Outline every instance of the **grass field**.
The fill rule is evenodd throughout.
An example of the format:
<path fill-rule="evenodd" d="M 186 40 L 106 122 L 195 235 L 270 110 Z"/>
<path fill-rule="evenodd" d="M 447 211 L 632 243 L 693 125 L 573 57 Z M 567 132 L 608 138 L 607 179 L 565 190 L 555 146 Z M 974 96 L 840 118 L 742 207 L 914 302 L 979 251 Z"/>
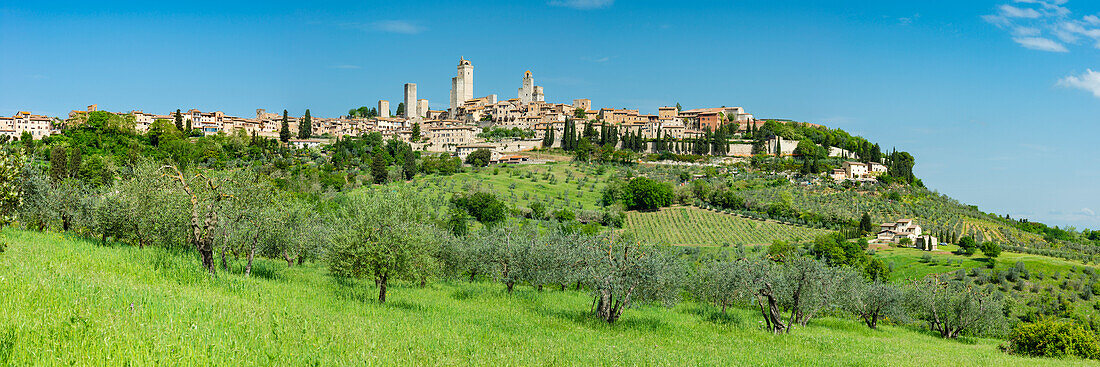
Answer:
<path fill-rule="evenodd" d="M 381 306 L 370 301 L 374 296 L 374 283 L 338 284 L 318 264 L 286 269 L 276 261 L 261 260 L 258 271 L 263 277 L 248 279 L 229 273 L 210 280 L 190 253 L 177 254 L 154 248 L 104 247 L 58 235 L 7 230 L 4 235 L 11 245 L 0 261 L 0 365 L 541 365 L 897 365 L 901 366 L 950 365 L 1088 365 L 1085 361 L 1019 358 L 996 350 L 997 340 L 943 340 L 922 332 L 890 326 L 874 332 L 851 320 L 825 318 L 789 335 L 774 336 L 758 328 L 758 317 L 752 310 L 735 310 L 731 322 L 713 323 L 699 307 L 689 302 L 671 309 L 647 307 L 628 311 L 617 325 L 608 326 L 587 318 L 590 298 L 584 293 L 551 291 L 540 293 L 524 286 L 507 295 L 500 285 L 488 283 L 434 283 L 423 289 L 399 284 L 391 290 L 390 302 Z"/>
<path fill-rule="evenodd" d="M 607 181 L 612 175 L 613 169 L 607 169 L 601 175 L 594 166 L 576 166 L 564 163 L 551 163 L 539 165 L 514 165 L 501 167 L 493 166 L 447 176 L 430 176 L 418 177 L 415 183 L 435 192 L 444 193 L 449 197 L 449 193 L 479 190 L 494 192 L 500 199 L 513 206 L 528 207 L 535 201 L 539 201 L 553 209 L 568 208 L 572 210 L 598 210 L 598 200 Z"/>
<path fill-rule="evenodd" d="M 1088 271 L 1096 272 L 1096 268 L 1081 262 L 1043 256 L 1008 252 L 1004 252 L 995 260 L 995 272 L 1006 273 L 1018 264 L 1022 264 L 1031 274 L 1029 278 L 1001 283 L 999 290 L 1019 299 L 1022 305 L 1042 300 L 1041 294 L 1055 292 L 1072 296 L 1065 298 L 1077 305 L 1072 312 L 1088 317 L 1100 317 L 1100 300 L 1095 296 L 1085 299 L 1076 294 L 1092 292 L 1090 284 L 1098 280 Z M 902 281 L 921 278 L 930 274 L 944 274 L 951 279 L 957 271 L 977 268 L 987 273 L 991 272 L 988 259 L 979 254 L 970 256 L 958 255 L 951 253 L 957 249 L 954 245 L 940 246 L 940 251 L 932 253 L 910 248 L 893 248 L 877 249 L 876 254 L 893 269 L 890 276 L 893 281 Z M 923 259 L 926 255 L 931 257 L 927 260 Z"/>
<path fill-rule="evenodd" d="M 770 244 L 775 240 L 794 241 L 810 241 L 819 235 L 828 233 L 828 231 L 784 224 L 775 222 L 767 222 L 691 207 L 672 207 L 653 212 L 628 212 L 624 231 L 633 233 L 648 242 L 678 245 L 708 246 Z"/>

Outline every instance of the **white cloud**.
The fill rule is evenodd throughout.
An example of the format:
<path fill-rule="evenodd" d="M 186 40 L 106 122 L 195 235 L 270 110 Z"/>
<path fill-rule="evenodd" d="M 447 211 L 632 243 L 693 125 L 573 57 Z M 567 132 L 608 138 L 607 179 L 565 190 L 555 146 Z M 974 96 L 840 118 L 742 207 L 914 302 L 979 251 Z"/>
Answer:
<path fill-rule="evenodd" d="M 419 34 L 426 30 L 426 28 L 410 22 L 402 20 L 383 20 L 381 21 L 377 21 L 371 24 L 372 28 L 379 31 L 404 34 Z"/>
<path fill-rule="evenodd" d="M 1014 36 L 1021 37 L 1032 37 L 1041 35 L 1041 30 L 1037 28 L 1029 27 L 1019 26 L 1013 28 L 1012 32 Z"/>
<path fill-rule="evenodd" d="M 613 4 L 614 0 L 555 0 L 549 2 L 549 5 L 584 10 L 596 9 L 609 7 Z"/>
<path fill-rule="evenodd" d="M 1100 72 L 1093 71 L 1089 68 L 1086 72 L 1080 75 L 1074 75 L 1068 76 L 1058 81 L 1057 85 L 1059 86 L 1079 89 L 1090 92 L 1099 99 L 1100 97 Z"/>
<path fill-rule="evenodd" d="M 999 7 L 1001 14 L 1007 17 L 1012 18 L 1038 18 L 1043 15 L 1035 9 L 1027 8 L 1019 8 L 1006 4 L 1004 4 Z"/>
<path fill-rule="evenodd" d="M 1026 48 L 1037 50 L 1053 52 L 1068 52 L 1068 48 L 1057 42 L 1046 38 L 1038 37 L 1018 37 L 1013 39 L 1013 40 Z"/>
<path fill-rule="evenodd" d="M 1082 208 L 1078 213 L 1082 215 L 1089 216 L 1096 216 L 1096 214 L 1092 209 L 1088 208 Z"/>
<path fill-rule="evenodd" d="M 1079 18 L 1071 17 L 1072 11 L 1064 5 L 1068 0 L 1015 0 L 1015 5 L 1003 4 L 996 7 L 996 13 L 981 16 L 984 21 L 1009 32 L 1015 41 L 1026 48 L 1050 52 L 1069 52 L 1068 45 L 1078 45 L 1084 40 L 1100 49 L 1100 18 L 1096 15 L 1087 15 Z"/>

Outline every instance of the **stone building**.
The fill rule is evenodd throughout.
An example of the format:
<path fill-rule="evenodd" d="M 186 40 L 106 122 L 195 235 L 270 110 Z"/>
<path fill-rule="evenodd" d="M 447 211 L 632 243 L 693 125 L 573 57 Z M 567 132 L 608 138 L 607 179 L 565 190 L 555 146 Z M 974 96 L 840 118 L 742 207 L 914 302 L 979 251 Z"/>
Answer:
<path fill-rule="evenodd" d="M 457 67 L 457 75 L 452 78 L 449 110 L 452 116 L 456 114 L 459 107 L 462 107 L 467 100 L 473 99 L 473 68 L 471 62 L 461 57 Z"/>
<path fill-rule="evenodd" d="M 415 83 L 406 83 L 404 87 L 404 104 L 405 108 L 403 117 L 407 119 L 412 119 L 421 117 L 417 115 L 417 87 Z"/>
<path fill-rule="evenodd" d="M 26 111 L 20 111 L 11 117 L 0 117 L 0 135 L 7 135 L 14 139 L 19 139 L 24 132 L 29 132 L 35 140 L 51 135 L 54 129 L 53 125 L 54 119 L 46 116 L 32 114 Z"/>
<path fill-rule="evenodd" d="M 542 102 L 546 99 L 541 86 L 535 86 L 534 83 L 531 71 L 527 70 L 524 74 L 521 87 L 518 90 L 518 97 L 521 103 Z"/>
<path fill-rule="evenodd" d="M 390 106 L 389 101 L 385 100 L 379 100 L 377 109 L 378 117 L 382 118 L 386 118 L 390 117 Z"/>
<path fill-rule="evenodd" d="M 578 108 L 583 109 L 581 110 L 587 111 L 591 110 L 592 104 L 591 100 L 589 99 L 575 99 L 574 98 L 572 107 L 573 106 L 574 110 Z"/>
<path fill-rule="evenodd" d="M 429 101 L 426 99 L 418 99 L 416 105 L 417 117 L 427 117 L 429 113 Z"/>
<path fill-rule="evenodd" d="M 877 234 L 877 240 L 883 242 L 896 243 L 900 243 L 902 239 L 907 238 L 913 243 L 922 235 L 922 228 L 914 223 L 911 219 L 900 219 L 895 222 L 881 224 L 879 232 Z"/>

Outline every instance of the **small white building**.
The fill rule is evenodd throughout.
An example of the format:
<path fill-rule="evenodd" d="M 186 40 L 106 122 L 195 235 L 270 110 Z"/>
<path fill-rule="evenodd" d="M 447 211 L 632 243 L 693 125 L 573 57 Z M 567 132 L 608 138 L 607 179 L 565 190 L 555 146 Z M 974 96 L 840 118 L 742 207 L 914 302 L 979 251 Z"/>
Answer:
<path fill-rule="evenodd" d="M 887 167 L 880 163 L 874 162 L 866 163 L 850 161 L 843 162 L 842 169 L 835 170 L 831 175 L 834 179 L 841 181 L 847 179 L 860 181 L 865 180 L 874 180 L 877 176 L 887 173 Z"/>
<path fill-rule="evenodd" d="M 464 161 L 468 155 L 478 150 L 483 149 L 490 151 L 490 161 L 495 161 L 500 160 L 501 154 L 496 151 L 496 145 L 485 143 L 479 144 L 470 144 L 457 146 L 455 152 L 458 157 Z"/>
<path fill-rule="evenodd" d="M 326 140 L 322 139 L 290 139 L 288 143 L 292 146 L 299 149 L 306 148 L 312 148 L 319 147 L 327 142 Z"/>

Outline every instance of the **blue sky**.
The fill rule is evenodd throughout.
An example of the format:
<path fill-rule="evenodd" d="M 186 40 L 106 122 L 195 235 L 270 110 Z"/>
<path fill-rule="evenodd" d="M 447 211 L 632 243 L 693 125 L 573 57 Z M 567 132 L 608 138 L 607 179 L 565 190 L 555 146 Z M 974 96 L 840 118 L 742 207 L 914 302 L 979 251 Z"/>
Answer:
<path fill-rule="evenodd" d="M 417 82 L 420 97 L 429 99 L 433 108 L 445 108 L 458 57 L 466 56 L 475 66 L 475 94 L 514 97 L 524 70 L 530 69 L 552 103 L 590 97 L 596 107 L 628 107 L 653 113 L 660 105 L 742 106 L 758 117 L 791 118 L 841 128 L 917 156 L 916 172 L 929 187 L 985 210 L 1066 226 L 1100 228 L 1100 159 L 1095 149 L 1100 121 L 1100 3 L 1082 0 L 925 1 L 921 2 L 871 1 L 707 1 L 691 2 L 583 0 L 450 2 L 270 1 L 261 4 L 228 0 L 185 2 L 111 1 L 0 1 L 0 115 L 26 110 L 58 116 L 95 102 L 109 111 L 138 109 L 158 113 L 193 108 L 251 117 L 257 107 L 332 117 L 385 98 L 397 106 L 405 82 Z"/>

